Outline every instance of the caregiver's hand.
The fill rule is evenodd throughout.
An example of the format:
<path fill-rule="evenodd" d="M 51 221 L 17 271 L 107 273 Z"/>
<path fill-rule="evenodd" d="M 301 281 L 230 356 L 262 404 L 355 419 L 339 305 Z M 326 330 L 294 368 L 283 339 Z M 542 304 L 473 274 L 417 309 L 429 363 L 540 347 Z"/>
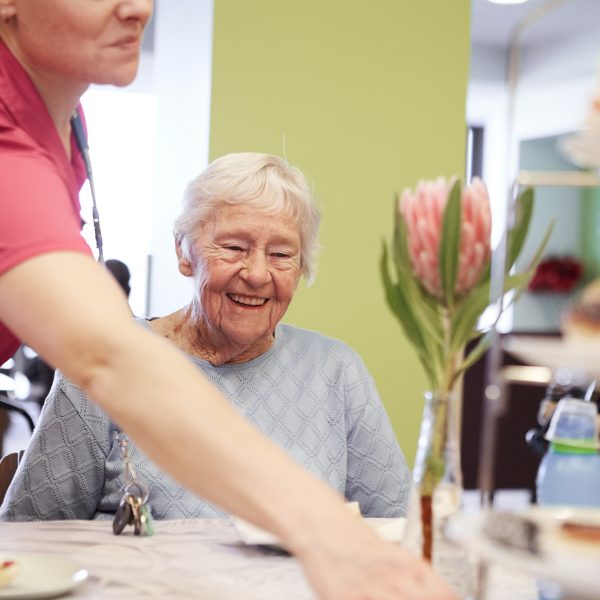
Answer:
<path fill-rule="evenodd" d="M 295 554 L 303 564 L 306 573 L 321 600 L 455 600 L 459 598 L 432 569 L 428 564 L 410 554 L 399 546 L 380 539 L 372 531 L 357 520 L 355 527 L 348 527 L 346 523 L 335 538 L 328 535 L 327 540 L 319 539 L 311 543 L 308 539 L 304 548 L 295 550 Z M 318 530 L 314 537 L 320 538 Z M 328 543 L 333 539 L 337 541 L 333 544 Z"/>

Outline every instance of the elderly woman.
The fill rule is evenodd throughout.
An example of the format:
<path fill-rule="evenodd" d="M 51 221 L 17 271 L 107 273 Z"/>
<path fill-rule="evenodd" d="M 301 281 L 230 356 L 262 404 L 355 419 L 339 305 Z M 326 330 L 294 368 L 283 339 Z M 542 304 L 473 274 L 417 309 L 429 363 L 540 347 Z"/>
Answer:
<path fill-rule="evenodd" d="M 404 516 L 409 484 L 409 472 L 371 378 L 359 356 L 342 342 L 280 322 L 292 299 L 301 274 L 309 281 L 313 278 L 320 216 L 302 174 L 276 156 L 241 152 L 217 159 L 189 186 L 182 213 L 175 223 L 176 248 L 180 273 L 193 279 L 194 293 L 189 305 L 167 316 L 139 323 L 173 342 L 229 399 L 236 409 L 287 452 L 292 458 L 352 501 L 358 501 L 364 515 L 374 517 Z M 113 515 L 117 509 L 124 480 L 121 448 L 114 438 L 116 426 L 70 382 L 59 375 L 53 387 L 23 464 L 9 492 L 0 516 L 8 520 L 94 518 Z M 138 479 L 149 488 L 149 503 L 156 518 L 224 516 L 225 512 L 179 486 L 130 443 L 130 450 Z M 217 431 L 224 443 L 235 444 L 226 431 Z"/>

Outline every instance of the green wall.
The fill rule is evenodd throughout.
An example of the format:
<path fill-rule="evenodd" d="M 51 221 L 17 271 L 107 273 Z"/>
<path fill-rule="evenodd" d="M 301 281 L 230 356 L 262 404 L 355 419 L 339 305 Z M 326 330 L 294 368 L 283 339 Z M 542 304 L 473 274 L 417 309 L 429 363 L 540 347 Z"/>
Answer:
<path fill-rule="evenodd" d="M 344 340 L 360 353 L 375 379 L 407 459 L 413 464 L 426 380 L 417 359 L 384 302 L 378 267 L 382 237 L 391 237 L 393 194 L 423 178 L 464 173 L 466 87 L 468 74 L 470 1 L 458 0 L 215 0 L 212 108 L 210 144 L 210 159 L 233 151 L 260 151 L 283 155 L 309 177 L 323 210 L 322 251 L 316 282 L 308 289 L 302 284 L 284 320 Z"/>

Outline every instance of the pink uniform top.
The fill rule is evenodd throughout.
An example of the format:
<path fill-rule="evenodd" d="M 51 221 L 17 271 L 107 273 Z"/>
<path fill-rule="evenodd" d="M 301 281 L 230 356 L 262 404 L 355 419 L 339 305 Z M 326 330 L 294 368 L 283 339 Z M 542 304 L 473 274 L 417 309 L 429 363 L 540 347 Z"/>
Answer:
<path fill-rule="evenodd" d="M 73 135 L 71 139 L 71 161 L 69 161 L 52 120 L 39 94 L 27 74 L 0 39 L 0 275 L 30 258 L 52 251 L 74 251 L 92 255 L 81 234 L 79 192 L 86 176 L 83 162 Z M 0 365 L 9 358 L 19 346 L 19 340 L 0 321 Z"/>

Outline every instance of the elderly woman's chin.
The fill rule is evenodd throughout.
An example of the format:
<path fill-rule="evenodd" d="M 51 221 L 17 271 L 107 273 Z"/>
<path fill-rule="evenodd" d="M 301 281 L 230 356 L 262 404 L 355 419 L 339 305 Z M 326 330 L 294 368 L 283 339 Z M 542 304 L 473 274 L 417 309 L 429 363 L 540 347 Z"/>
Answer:
<path fill-rule="evenodd" d="M 231 344 L 238 346 L 245 355 L 252 354 L 248 358 L 264 353 L 271 346 L 274 336 L 274 326 L 266 328 L 263 326 L 258 327 L 253 324 L 238 324 L 237 326 L 226 331 L 226 337 L 224 341 L 224 345 Z"/>

